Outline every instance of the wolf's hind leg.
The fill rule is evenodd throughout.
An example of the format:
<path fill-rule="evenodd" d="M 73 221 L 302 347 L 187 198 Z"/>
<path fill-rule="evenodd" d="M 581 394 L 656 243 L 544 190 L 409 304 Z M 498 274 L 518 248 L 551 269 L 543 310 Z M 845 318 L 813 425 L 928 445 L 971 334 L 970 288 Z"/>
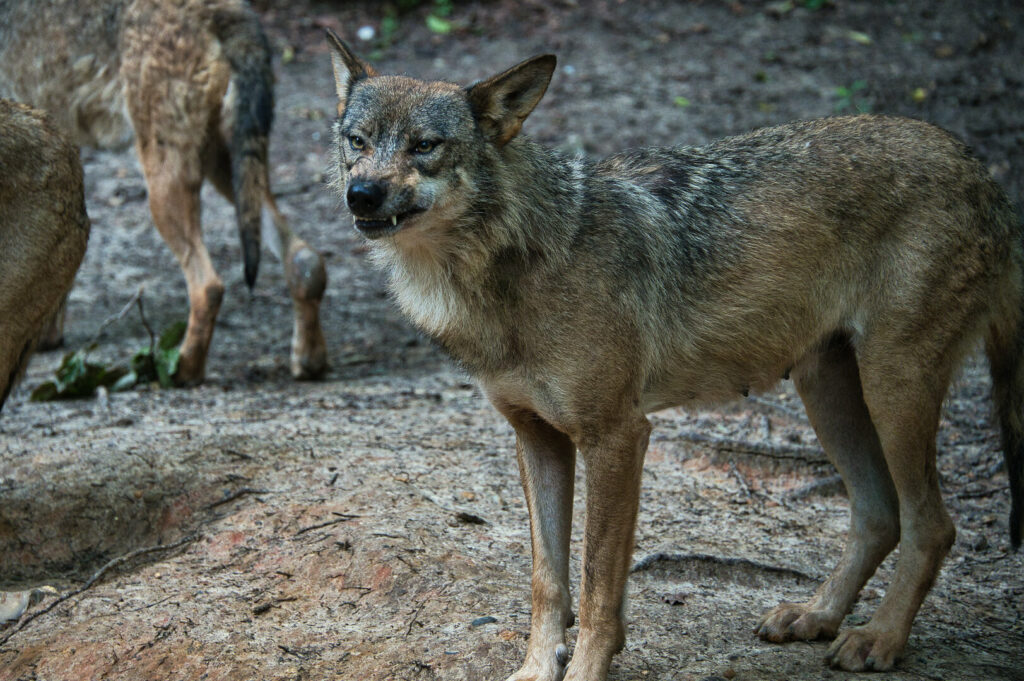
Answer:
<path fill-rule="evenodd" d="M 291 372 L 295 379 L 314 379 L 320 377 L 327 368 L 326 344 L 322 330 L 320 318 L 320 308 L 326 287 L 327 277 L 323 257 L 291 230 L 284 216 L 280 212 L 268 189 L 265 204 L 269 211 L 280 247 L 286 278 L 294 307 L 294 323 L 291 352 Z"/>
<path fill-rule="evenodd" d="M 827 658 L 832 665 L 851 671 L 891 669 L 904 648 L 915 616 L 955 538 L 955 529 L 942 501 L 936 465 L 936 437 L 942 401 L 947 390 L 956 348 L 941 349 L 939 335 L 933 334 L 931 348 L 924 342 L 907 344 L 904 332 L 874 342 L 862 349 L 859 357 L 865 401 L 869 408 L 898 498 L 899 505 L 900 547 L 895 574 L 870 622 L 865 625 L 843 630 L 830 647 Z"/>
<path fill-rule="evenodd" d="M 209 254 L 202 240 L 200 220 L 200 191 L 202 180 L 198 149 L 168 146 L 140 136 L 139 152 L 149 191 L 149 203 L 155 225 L 178 260 L 186 279 L 190 304 L 187 329 L 181 346 L 179 363 L 175 378 L 179 384 L 190 385 L 201 383 L 205 375 L 206 358 L 223 296 L 224 286 L 214 268 Z"/>
<path fill-rule="evenodd" d="M 863 398 L 856 357 L 847 340 L 842 339 L 806 357 L 794 368 L 792 376 L 819 440 L 843 478 L 850 499 L 851 521 L 846 547 L 831 575 L 806 603 L 782 603 L 764 615 L 756 633 L 763 639 L 775 642 L 834 637 L 862 587 L 900 538 L 896 490 L 890 477 L 878 436 Z"/>
<path fill-rule="evenodd" d="M 294 309 L 294 321 L 291 351 L 291 374 L 298 379 L 312 379 L 320 377 L 327 368 L 327 351 L 320 319 L 320 307 L 327 283 L 326 269 L 322 256 L 291 230 L 286 219 L 278 208 L 269 187 L 269 178 L 264 182 L 265 192 L 263 202 L 263 241 L 283 264 Z M 230 201 L 235 202 L 231 174 L 230 151 L 219 130 L 211 129 L 207 139 L 207 147 L 204 157 L 204 172 L 217 190 Z"/>

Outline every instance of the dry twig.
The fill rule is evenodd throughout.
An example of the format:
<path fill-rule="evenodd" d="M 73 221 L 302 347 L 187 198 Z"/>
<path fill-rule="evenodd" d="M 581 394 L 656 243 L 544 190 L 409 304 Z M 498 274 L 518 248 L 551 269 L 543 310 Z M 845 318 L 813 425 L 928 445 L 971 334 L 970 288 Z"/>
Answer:
<path fill-rule="evenodd" d="M 120 311 L 108 317 L 103 321 L 90 341 L 85 345 L 88 347 L 98 342 L 101 335 L 106 328 L 124 318 L 134 305 L 139 304 L 141 313 L 141 303 L 144 287 L 140 285 L 137 290 L 133 295 L 125 304 Z"/>
<path fill-rule="evenodd" d="M 837 474 L 810 482 L 789 492 L 786 497 L 790 499 L 801 499 L 816 494 L 820 494 L 826 496 L 845 493 L 845 487 L 841 476 Z"/>
<path fill-rule="evenodd" d="M 800 423 L 804 424 L 808 423 L 806 416 L 803 412 L 799 411 L 777 401 L 754 395 L 747 398 L 749 402 L 770 408 Z"/>
<path fill-rule="evenodd" d="M 730 474 L 736 479 L 741 491 L 745 498 L 749 499 L 752 495 L 751 489 L 744 476 L 738 469 L 735 463 L 731 461 L 730 466 Z"/>
<path fill-rule="evenodd" d="M 140 556 L 155 552 L 172 550 L 180 547 L 197 539 L 200 535 L 196 532 L 170 544 L 162 544 L 136 549 L 119 557 L 110 560 L 98 570 L 81 586 L 59 597 L 47 606 L 25 616 L 8 632 L 0 640 L 0 646 L 4 645 L 16 634 L 26 628 L 27 625 L 35 619 L 49 612 L 62 603 L 88 590 L 94 585 L 108 572 Z"/>
<path fill-rule="evenodd" d="M 272 493 L 271 490 L 263 489 L 258 489 L 247 487 L 243 487 L 227 495 L 220 499 L 209 504 L 205 508 L 205 510 L 209 510 L 224 504 L 229 503 L 243 496 L 250 494 L 268 494 Z"/>
<path fill-rule="evenodd" d="M 771 443 L 752 442 L 727 438 L 689 430 L 683 430 L 673 434 L 685 440 L 696 444 L 709 446 L 717 450 L 744 454 L 750 454 L 774 459 L 799 461 L 810 464 L 819 465 L 824 465 L 829 463 L 820 448 L 812 446 L 798 445 L 786 445 Z"/>
<path fill-rule="evenodd" d="M 742 558 L 693 553 L 672 553 L 658 552 L 649 555 L 635 563 L 630 570 L 631 573 L 643 571 L 660 562 L 708 562 L 733 567 L 737 566 L 751 568 L 761 571 L 811 581 L 818 581 L 818 578 L 794 569 L 762 563 Z"/>
<path fill-rule="evenodd" d="M 296 532 L 293 536 L 298 536 L 310 531 L 339 524 L 349 520 L 361 517 L 357 515 L 337 513 L 333 513 L 336 517 L 335 519 L 302 528 Z"/>
<path fill-rule="evenodd" d="M 408 637 L 410 635 L 413 625 L 415 624 L 420 613 L 423 609 L 425 607 L 426 601 L 420 603 L 413 615 L 408 625 L 405 633 L 405 637 Z"/>

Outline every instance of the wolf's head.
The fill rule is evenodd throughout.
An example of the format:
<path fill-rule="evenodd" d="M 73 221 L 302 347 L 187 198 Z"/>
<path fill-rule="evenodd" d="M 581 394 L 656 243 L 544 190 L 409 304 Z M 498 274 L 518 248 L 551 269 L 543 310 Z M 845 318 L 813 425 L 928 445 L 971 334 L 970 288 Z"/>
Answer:
<path fill-rule="evenodd" d="M 471 198 L 486 180 L 477 171 L 483 158 L 489 157 L 513 139 L 546 90 L 555 65 L 554 55 L 537 56 L 489 79 L 464 87 L 445 82 L 428 82 L 401 76 L 379 75 L 332 32 L 328 31 L 338 98 L 338 118 L 335 124 L 335 154 L 347 204 L 354 217 L 355 228 L 371 239 L 424 230 L 458 221 L 473 209 Z"/>

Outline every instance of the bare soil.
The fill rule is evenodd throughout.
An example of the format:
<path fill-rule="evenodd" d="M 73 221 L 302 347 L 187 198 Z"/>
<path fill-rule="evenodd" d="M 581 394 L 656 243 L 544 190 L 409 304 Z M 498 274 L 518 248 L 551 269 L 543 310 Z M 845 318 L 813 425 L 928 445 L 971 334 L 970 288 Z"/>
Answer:
<path fill-rule="evenodd" d="M 1024 192 L 1024 6 L 1015 0 L 870 2 L 837 1 L 817 10 L 763 2 L 533 1 L 455 2 L 449 35 L 426 28 L 427 1 L 397 15 L 397 29 L 380 43 L 384 2 L 287 3 L 269 0 L 260 6 L 279 58 L 272 177 L 294 227 L 327 256 L 330 282 L 324 313 L 332 370 L 321 383 L 294 383 L 288 378 L 289 310 L 283 277 L 268 253 L 254 293 L 244 286 L 231 208 L 210 190 L 204 197 L 207 242 L 228 286 L 204 386 L 189 390 L 142 388 L 82 401 L 36 404 L 26 397 L 59 363 L 60 353 L 40 354 L 0 418 L 0 589 L 50 584 L 68 594 L 114 560 L 90 586 L 44 613 L 53 597 L 33 606 L 23 627 L 0 625 L 0 680 L 503 679 L 522 661 L 529 620 L 528 520 L 518 483 L 511 430 L 461 373 L 399 317 L 325 177 L 334 93 L 322 28 L 330 25 L 368 55 L 378 48 L 381 69 L 470 82 L 539 52 L 557 52 L 560 69 L 525 131 L 547 143 L 597 156 L 639 145 L 694 143 L 775 123 L 861 109 L 926 118 L 964 137 L 1020 206 Z M 849 508 L 788 383 L 720 410 L 671 410 L 654 415 L 630 591 L 628 643 L 613 665 L 610 679 L 846 679 L 855 676 L 823 667 L 824 642 L 771 645 L 751 634 L 758 616 L 781 599 L 805 599 L 831 567 L 842 547 Z M 878 679 L 1024 680 L 1024 557 L 1009 551 L 1007 482 L 989 412 L 987 367 L 976 358 L 953 388 L 943 415 L 939 461 L 945 496 L 959 531 L 957 542 L 921 611 L 899 670 Z M 95 361 L 123 362 L 149 339 L 135 312 L 103 328 L 141 285 L 149 324 L 157 330 L 186 315 L 183 277 L 150 222 L 143 181 L 132 154 L 84 151 L 89 209 L 94 225 L 89 251 L 70 299 L 67 346 L 81 348 L 99 333 Z M 878 604 L 894 565 L 889 557 L 848 620 L 863 623 Z M 355 31 L 367 25 L 377 29 L 376 43 L 359 42 Z M 583 501 L 577 498 L 576 554 Z"/>

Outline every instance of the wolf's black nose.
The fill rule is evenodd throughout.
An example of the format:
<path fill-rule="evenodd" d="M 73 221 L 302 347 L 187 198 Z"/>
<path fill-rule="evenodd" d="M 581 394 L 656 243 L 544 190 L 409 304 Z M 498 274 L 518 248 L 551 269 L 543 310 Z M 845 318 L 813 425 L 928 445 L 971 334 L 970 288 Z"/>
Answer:
<path fill-rule="evenodd" d="M 357 181 L 349 185 L 346 197 L 349 209 L 356 215 L 368 215 L 378 210 L 382 205 L 386 195 L 386 191 L 383 185 L 377 182 Z"/>

